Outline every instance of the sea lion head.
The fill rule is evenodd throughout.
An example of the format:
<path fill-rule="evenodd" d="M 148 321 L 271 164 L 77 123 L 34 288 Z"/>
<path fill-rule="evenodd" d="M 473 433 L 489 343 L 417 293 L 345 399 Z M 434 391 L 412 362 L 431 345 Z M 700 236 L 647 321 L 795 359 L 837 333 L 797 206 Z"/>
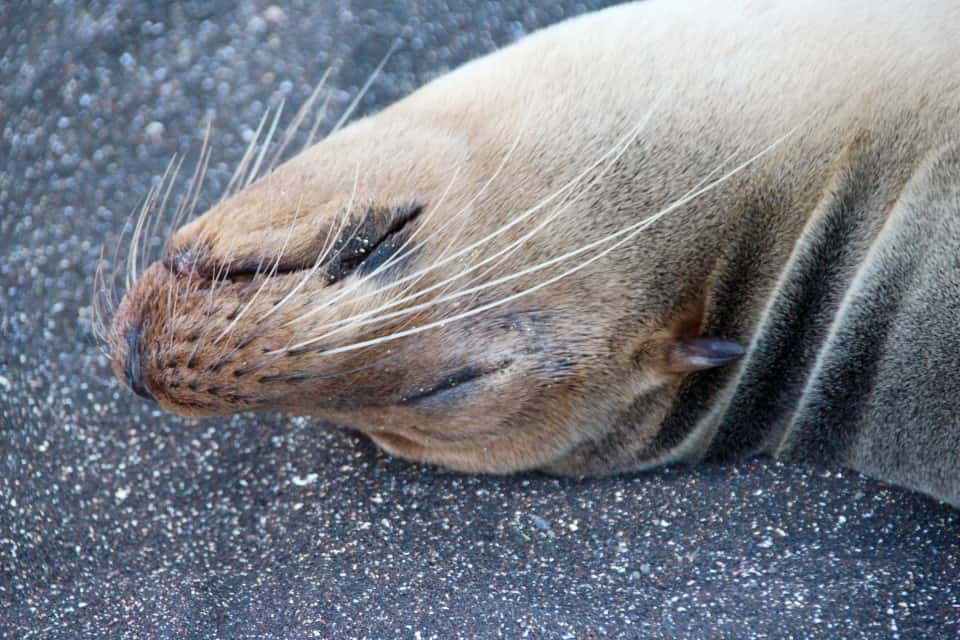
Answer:
<path fill-rule="evenodd" d="M 508 97 L 454 80 L 422 91 L 325 139 L 224 200 L 174 233 L 162 257 L 146 269 L 119 304 L 108 337 L 114 371 L 132 390 L 174 413 L 200 417 L 247 411 L 273 411 L 313 416 L 364 432 L 387 451 L 407 458 L 472 471 L 499 472 L 546 467 L 565 470 L 564 457 L 583 442 L 601 437 L 639 398 L 648 397 L 649 436 L 665 412 L 664 394 L 672 393 L 690 372 L 731 362 L 742 353 L 738 346 L 701 336 L 704 311 L 700 282 L 684 285 L 681 298 L 655 252 L 615 235 L 638 203 L 626 190 L 620 203 L 598 185 L 623 180 L 625 151 L 637 154 L 643 119 L 636 114 L 593 115 L 590 127 L 570 128 L 542 111 L 553 107 L 515 85 Z M 645 188 L 642 196 L 658 202 L 655 188 Z"/>

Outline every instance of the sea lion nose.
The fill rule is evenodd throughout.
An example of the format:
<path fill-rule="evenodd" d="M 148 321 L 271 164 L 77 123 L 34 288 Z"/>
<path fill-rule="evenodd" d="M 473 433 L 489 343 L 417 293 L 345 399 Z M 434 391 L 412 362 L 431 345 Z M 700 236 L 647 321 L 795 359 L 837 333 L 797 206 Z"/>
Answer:
<path fill-rule="evenodd" d="M 127 384 L 134 393 L 143 398 L 151 401 L 156 402 L 156 398 L 151 393 L 145 384 L 142 376 L 141 357 L 141 324 L 134 324 L 128 331 L 126 338 L 128 348 L 126 361 L 124 365 L 124 374 Z"/>

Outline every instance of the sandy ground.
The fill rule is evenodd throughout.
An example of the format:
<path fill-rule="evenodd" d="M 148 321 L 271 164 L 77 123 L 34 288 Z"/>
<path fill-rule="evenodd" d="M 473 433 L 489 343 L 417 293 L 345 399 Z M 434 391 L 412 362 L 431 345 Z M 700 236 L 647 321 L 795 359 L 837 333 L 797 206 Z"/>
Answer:
<path fill-rule="evenodd" d="M 603 638 L 945 638 L 960 635 L 960 513 L 924 498 L 882 486 L 851 473 L 762 462 L 588 482 L 564 481 L 533 475 L 504 478 L 471 477 L 388 459 L 363 440 L 304 420 L 262 415 L 196 423 L 161 414 L 120 387 L 94 342 L 90 321 L 92 277 L 102 242 L 115 247 L 126 220 L 175 151 L 196 159 L 206 117 L 215 117 L 213 166 L 203 202 L 210 202 L 224 185 L 266 105 L 301 104 L 328 65 L 337 63 L 329 126 L 398 35 L 405 41 L 359 109 L 362 114 L 383 106 L 440 72 L 592 3 L 499 3 L 302 2 L 275 8 L 258 2 L 0 4 L 0 562 L 0 638 Z"/>

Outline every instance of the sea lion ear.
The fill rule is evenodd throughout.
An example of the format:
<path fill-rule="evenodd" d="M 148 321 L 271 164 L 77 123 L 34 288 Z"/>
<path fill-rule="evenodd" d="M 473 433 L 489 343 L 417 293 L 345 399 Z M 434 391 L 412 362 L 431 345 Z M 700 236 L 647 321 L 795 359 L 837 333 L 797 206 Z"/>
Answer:
<path fill-rule="evenodd" d="M 677 338 L 669 340 L 662 366 L 665 373 L 684 374 L 728 365 L 740 359 L 746 352 L 742 346 L 735 342 L 703 337 L 686 339 Z"/>

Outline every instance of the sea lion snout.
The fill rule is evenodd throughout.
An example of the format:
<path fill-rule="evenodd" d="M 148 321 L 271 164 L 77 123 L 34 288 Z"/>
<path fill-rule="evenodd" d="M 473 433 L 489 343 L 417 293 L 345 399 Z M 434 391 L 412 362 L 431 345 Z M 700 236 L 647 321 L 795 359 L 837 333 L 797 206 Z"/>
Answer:
<path fill-rule="evenodd" d="M 655 432 L 663 411 L 688 374 L 729 363 L 738 355 L 717 342 L 678 343 L 670 329 L 678 303 L 671 272 L 682 269 L 685 297 L 702 284 L 715 257 L 674 241 L 685 225 L 634 237 L 657 219 L 653 216 L 705 177 L 680 175 L 669 182 L 630 167 L 648 167 L 649 148 L 639 138 L 651 100 L 643 97 L 615 118 L 570 109 L 543 120 L 536 115 L 554 111 L 557 95 L 526 91 L 528 78 L 502 74 L 499 66 L 467 68 L 483 86 L 506 83 L 507 92 L 467 92 L 455 76 L 426 88 L 389 109 L 347 127 L 229 195 L 174 234 L 163 262 L 148 269 L 127 295 L 114 344 L 116 370 L 122 378 L 129 361 L 127 335 L 140 320 L 140 379 L 164 409 L 194 417 L 249 411 L 274 411 L 313 416 L 364 432 L 389 451 L 405 457 L 471 471 L 505 472 L 554 464 L 587 443 L 600 442 L 642 404 L 642 416 L 630 420 L 641 444 Z M 703 314 L 699 312 L 680 337 L 698 340 Z M 496 117 L 475 118 L 484 109 Z"/>
<path fill-rule="evenodd" d="M 584 159 L 578 155 L 559 167 L 544 164 L 537 136 L 464 126 L 460 118 L 438 120 L 443 126 L 424 124 L 416 100 L 353 125 L 230 196 L 174 233 L 166 255 L 147 269 L 127 293 L 115 318 L 111 344 L 115 372 L 133 390 L 147 390 L 167 411 L 199 418 L 246 411 L 273 411 L 312 416 L 364 432 L 390 453 L 470 471 L 501 472 L 552 465 L 584 443 L 602 439 L 639 398 L 651 406 L 636 430 L 653 433 L 666 400 L 689 373 L 731 362 L 737 354 L 716 342 L 693 342 L 680 352 L 668 328 L 675 301 L 648 293 L 662 289 L 656 265 L 631 267 L 638 276 L 628 285 L 610 271 L 611 260 L 633 261 L 641 247 L 616 242 L 616 223 L 600 185 L 618 183 L 616 158 L 628 134 L 617 128 Z M 631 206 L 630 216 L 642 223 L 646 210 L 664 204 L 652 193 L 650 204 Z M 699 338 L 700 314 L 684 337 Z M 456 112 L 456 105 L 445 99 L 443 112 Z M 470 147 L 476 136 L 496 138 Z"/>

